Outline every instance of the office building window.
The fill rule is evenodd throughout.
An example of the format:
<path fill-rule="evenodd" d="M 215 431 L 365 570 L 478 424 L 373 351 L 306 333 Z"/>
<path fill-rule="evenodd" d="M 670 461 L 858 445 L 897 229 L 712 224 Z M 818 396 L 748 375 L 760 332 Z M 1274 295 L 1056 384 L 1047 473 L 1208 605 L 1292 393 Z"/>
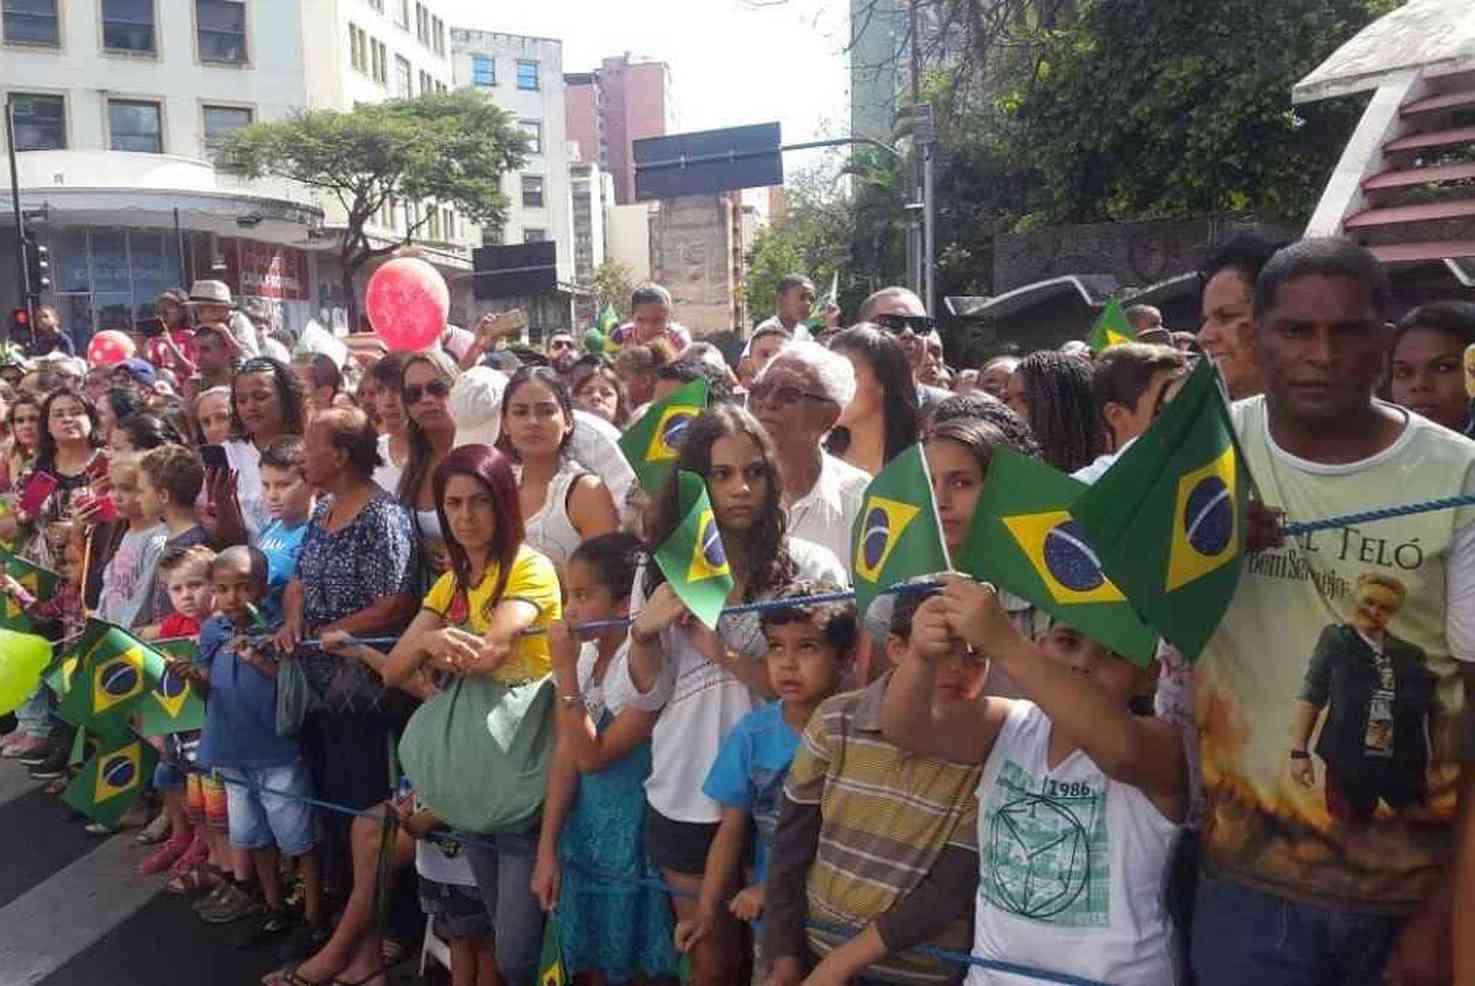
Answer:
<path fill-rule="evenodd" d="M 454 210 L 450 208 L 445 208 L 442 212 L 442 220 L 444 236 L 447 241 L 454 241 L 456 237 L 456 219 Z"/>
<path fill-rule="evenodd" d="M 108 100 L 110 144 L 112 150 L 158 153 L 163 153 L 160 103 L 155 102 L 128 100 Z"/>
<path fill-rule="evenodd" d="M 7 42 L 59 46 L 59 24 L 56 0 L 0 0 L 0 24 L 3 28 L 4 38 Z"/>
<path fill-rule="evenodd" d="M 539 83 L 539 65 L 538 61 L 517 60 L 517 88 L 521 90 L 536 91 L 540 88 Z"/>
<path fill-rule="evenodd" d="M 447 84 L 438 80 L 435 83 L 435 91 L 438 93 L 444 93 L 448 91 L 448 87 Z"/>
<path fill-rule="evenodd" d="M 522 201 L 523 208 L 542 208 L 544 204 L 544 180 L 543 176 L 525 175 L 521 177 Z"/>
<path fill-rule="evenodd" d="M 102 0 L 103 39 L 105 48 L 112 51 L 122 51 L 151 53 L 155 52 L 153 0 Z"/>
<path fill-rule="evenodd" d="M 394 90 L 397 97 L 409 99 L 413 97 L 413 76 L 410 62 L 401 56 L 395 56 L 395 71 Z"/>
<path fill-rule="evenodd" d="M 428 73 L 422 70 L 418 73 L 419 77 L 419 90 L 421 95 L 433 92 L 433 85 L 434 81 Z"/>
<path fill-rule="evenodd" d="M 442 239 L 441 218 L 440 211 L 433 206 L 429 208 L 428 227 L 425 238 L 432 241 L 439 241 Z"/>
<path fill-rule="evenodd" d="M 482 227 L 481 236 L 482 246 L 499 246 L 504 244 L 504 229 L 501 227 Z"/>
<path fill-rule="evenodd" d="M 204 122 L 204 140 L 207 156 L 212 160 L 217 160 L 219 150 L 229 134 L 253 123 L 253 111 L 248 108 L 217 106 L 205 106 L 203 110 Z"/>
<path fill-rule="evenodd" d="M 524 227 L 523 243 L 545 242 L 548 238 L 546 229 L 538 228 Z"/>
<path fill-rule="evenodd" d="M 352 69 L 363 74 L 368 74 L 367 41 L 366 32 L 352 24 L 349 24 L 350 61 Z"/>
<path fill-rule="evenodd" d="M 445 35 L 444 22 L 438 17 L 432 17 L 433 33 L 433 46 L 437 55 L 444 56 L 446 52 L 445 43 Z"/>
<path fill-rule="evenodd" d="M 384 11 L 384 0 L 368 0 L 368 5 L 374 10 L 382 14 Z"/>
<path fill-rule="evenodd" d="M 543 154 L 543 131 L 541 122 L 534 120 L 521 120 L 518 127 L 527 138 L 527 153 L 538 155 Z"/>
<path fill-rule="evenodd" d="M 410 10 L 410 0 L 393 0 L 396 4 L 394 17 L 396 25 L 404 29 L 408 30 L 409 26 Z"/>
<path fill-rule="evenodd" d="M 481 55 L 471 55 L 472 67 L 472 84 L 477 87 L 491 87 L 496 85 L 495 61 L 491 56 Z"/>
<path fill-rule="evenodd" d="M 196 13 L 199 56 L 201 61 L 240 64 L 247 60 L 245 3 L 240 0 L 196 0 Z"/>
<path fill-rule="evenodd" d="M 372 71 L 372 77 L 374 81 L 382 85 L 387 84 L 388 78 L 388 64 L 387 45 L 377 40 L 371 39 Z"/>
<path fill-rule="evenodd" d="M 15 142 L 16 151 L 66 149 L 65 116 L 65 105 L 63 97 L 59 95 L 12 93 L 9 98 L 14 110 Z"/>

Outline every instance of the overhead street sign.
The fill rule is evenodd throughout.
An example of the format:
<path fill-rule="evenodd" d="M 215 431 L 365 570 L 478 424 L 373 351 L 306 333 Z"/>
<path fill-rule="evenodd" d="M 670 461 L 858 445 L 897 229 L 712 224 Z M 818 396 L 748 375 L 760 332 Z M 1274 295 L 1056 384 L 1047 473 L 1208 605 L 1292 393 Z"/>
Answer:
<path fill-rule="evenodd" d="M 721 192 L 744 188 L 782 185 L 784 180 L 780 123 L 769 123 L 637 140 L 633 142 L 636 199 L 642 201 Z"/>

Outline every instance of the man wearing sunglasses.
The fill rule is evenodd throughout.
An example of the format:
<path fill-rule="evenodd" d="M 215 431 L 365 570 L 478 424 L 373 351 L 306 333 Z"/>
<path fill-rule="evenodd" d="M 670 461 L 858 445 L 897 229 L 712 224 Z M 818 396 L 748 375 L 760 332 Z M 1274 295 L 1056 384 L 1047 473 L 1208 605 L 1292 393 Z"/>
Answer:
<path fill-rule="evenodd" d="M 575 340 L 571 333 L 563 332 L 558 332 L 549 337 L 546 347 L 546 354 L 551 365 L 560 373 L 568 373 L 578 355 Z"/>
<path fill-rule="evenodd" d="M 893 334 L 907 355 L 916 382 L 920 407 L 927 407 L 951 395 L 949 391 L 923 383 L 918 377 L 927 362 L 927 336 L 935 334 L 936 322 L 927 313 L 919 297 L 912 290 L 899 286 L 891 286 L 876 291 L 863 302 L 858 313 L 858 321 L 872 323 Z"/>
<path fill-rule="evenodd" d="M 849 359 L 815 342 L 791 342 L 778 352 L 762 371 L 747 394 L 747 404 L 774 442 L 790 535 L 827 547 L 841 558 L 849 557 L 851 533 L 870 475 L 823 451 L 820 440 L 834 427 L 841 410 L 855 395 L 854 369 Z"/>

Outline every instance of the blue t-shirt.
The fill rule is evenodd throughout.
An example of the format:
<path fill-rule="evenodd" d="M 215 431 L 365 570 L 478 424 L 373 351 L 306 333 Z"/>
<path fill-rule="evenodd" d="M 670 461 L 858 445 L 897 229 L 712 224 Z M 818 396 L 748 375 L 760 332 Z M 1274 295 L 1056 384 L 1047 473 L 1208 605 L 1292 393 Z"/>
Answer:
<path fill-rule="evenodd" d="M 256 768 L 290 765 L 300 760 L 300 750 L 296 738 L 278 736 L 276 729 L 276 682 L 240 659 L 227 645 L 239 630 L 226 616 L 216 614 L 201 626 L 196 661 L 208 665 L 210 680 L 205 723 L 199 751 L 200 765 L 209 767 Z"/>
<path fill-rule="evenodd" d="M 766 876 L 767 854 L 778 822 L 784 780 L 801 739 L 800 735 L 784 721 L 782 701 L 774 701 L 755 709 L 739 720 L 724 741 L 703 785 L 703 794 L 726 807 L 747 810 L 753 819 L 757 834 L 754 865 L 756 882 L 762 883 Z"/>
<path fill-rule="evenodd" d="M 257 546 L 264 554 L 268 562 L 268 594 L 261 607 L 263 619 L 271 625 L 282 620 L 282 599 L 285 586 L 296 573 L 304 537 L 309 526 L 307 521 L 289 527 L 279 519 L 273 521 L 263 529 L 257 539 Z"/>

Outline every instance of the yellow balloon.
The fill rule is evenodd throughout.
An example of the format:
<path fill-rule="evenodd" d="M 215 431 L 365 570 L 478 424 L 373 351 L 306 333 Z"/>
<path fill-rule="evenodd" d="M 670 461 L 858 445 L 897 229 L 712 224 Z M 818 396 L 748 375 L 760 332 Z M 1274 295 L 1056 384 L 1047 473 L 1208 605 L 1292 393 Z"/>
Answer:
<path fill-rule="evenodd" d="M 0 716 L 13 711 L 34 693 L 41 683 L 41 675 L 50 662 L 52 654 L 51 643 L 39 636 L 0 629 Z"/>

